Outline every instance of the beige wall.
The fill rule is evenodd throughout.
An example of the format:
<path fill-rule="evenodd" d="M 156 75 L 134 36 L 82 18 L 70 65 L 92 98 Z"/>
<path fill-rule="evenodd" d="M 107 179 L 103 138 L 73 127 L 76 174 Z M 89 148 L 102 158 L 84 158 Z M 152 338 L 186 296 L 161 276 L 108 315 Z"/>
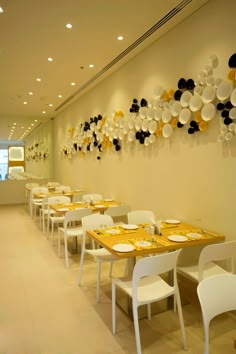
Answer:
<path fill-rule="evenodd" d="M 183 130 L 176 130 L 173 136 L 167 140 L 161 138 L 152 146 L 147 148 L 137 145 L 129 151 L 125 146 L 120 153 L 110 151 L 103 153 L 101 161 L 96 160 L 95 154 L 91 153 L 83 158 L 77 153 L 71 160 L 60 158 L 59 153 L 60 146 L 65 140 L 66 131 L 80 122 L 98 114 L 109 115 L 115 110 L 123 110 L 127 116 L 133 98 L 152 97 L 157 86 L 162 85 L 167 89 L 176 88 L 179 77 L 196 78 L 198 73 L 208 62 L 208 57 L 212 54 L 218 55 L 220 62 L 215 74 L 224 79 L 228 72 L 227 60 L 235 51 L 235 22 L 236 4 L 235 0 L 210 0 L 206 5 L 101 83 L 71 106 L 56 117 L 54 134 L 55 144 L 55 178 L 74 187 L 82 187 L 91 192 L 99 192 L 107 197 L 111 196 L 128 203 L 133 208 L 151 209 L 161 218 L 178 218 L 225 234 L 229 240 L 235 238 L 235 216 L 236 194 L 235 184 L 236 170 L 236 137 L 228 143 L 217 143 L 219 128 L 219 116 L 210 123 L 208 131 L 190 136 Z"/>

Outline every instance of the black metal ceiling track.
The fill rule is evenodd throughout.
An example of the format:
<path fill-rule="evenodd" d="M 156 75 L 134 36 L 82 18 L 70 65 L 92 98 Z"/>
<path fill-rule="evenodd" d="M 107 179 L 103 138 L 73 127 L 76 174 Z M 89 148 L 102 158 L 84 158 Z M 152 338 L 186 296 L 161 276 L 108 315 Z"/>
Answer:
<path fill-rule="evenodd" d="M 89 80 L 70 96 L 55 109 L 55 112 L 59 110 L 71 100 L 85 89 L 100 77 L 112 67 L 138 46 L 159 29 L 174 17 L 188 5 L 194 0 L 182 0 L 179 4 L 170 11 L 160 20 L 147 31 L 128 47 L 115 58 L 99 71 Z"/>

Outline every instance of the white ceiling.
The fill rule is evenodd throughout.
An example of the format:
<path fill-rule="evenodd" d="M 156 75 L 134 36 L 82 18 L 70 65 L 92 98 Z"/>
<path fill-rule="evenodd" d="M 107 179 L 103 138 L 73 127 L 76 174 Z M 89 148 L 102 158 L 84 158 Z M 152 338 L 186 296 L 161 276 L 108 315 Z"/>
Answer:
<path fill-rule="evenodd" d="M 31 126 L 29 133 L 40 124 L 53 117 L 76 99 L 130 59 L 204 4 L 208 0 L 147 0 L 143 1 L 131 0 L 59 0 L 17 0 L 19 1 L 0 0 L 0 5 L 4 11 L 0 16 L 0 66 L 1 70 L 0 81 L 0 141 L 8 140 L 12 127 L 16 122 L 16 127 L 11 137 L 11 141 L 20 139 L 27 127 Z M 154 26 L 180 3 L 187 6 L 157 30 Z M 131 50 L 130 46 L 153 27 L 153 33 Z M 107 70 L 102 70 L 128 48 L 129 49 L 125 55 Z M 64 26 L 69 22 L 74 26 L 70 30 Z M 123 41 L 116 40 L 119 35 L 124 37 Z M 48 57 L 53 57 L 53 62 L 48 62 Z M 36 78 L 41 78 L 42 82 L 37 82 Z M 75 86 L 71 86 L 71 82 L 75 82 Z M 89 69 L 90 64 L 95 66 Z M 33 91 L 33 95 L 28 94 Z M 62 98 L 57 97 L 62 94 Z"/>

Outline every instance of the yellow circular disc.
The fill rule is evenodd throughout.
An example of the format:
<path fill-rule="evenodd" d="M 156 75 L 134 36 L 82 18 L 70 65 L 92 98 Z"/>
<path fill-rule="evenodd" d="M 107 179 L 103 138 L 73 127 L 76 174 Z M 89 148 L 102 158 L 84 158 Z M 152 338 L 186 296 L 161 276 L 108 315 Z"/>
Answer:
<path fill-rule="evenodd" d="M 162 135 L 162 129 L 160 128 L 158 128 L 155 133 L 156 136 L 159 137 Z"/>
<path fill-rule="evenodd" d="M 165 91 L 162 96 L 162 97 L 164 101 L 168 101 L 169 100 L 169 96 L 167 92 Z"/>
<path fill-rule="evenodd" d="M 194 117 L 194 120 L 199 123 L 200 122 L 202 121 L 201 112 L 200 111 L 196 112 L 196 113 Z"/>
<path fill-rule="evenodd" d="M 177 118 L 173 118 L 170 123 L 173 128 L 176 128 L 177 127 L 178 119 Z"/>
<path fill-rule="evenodd" d="M 159 124 L 159 128 L 162 129 L 165 124 L 163 121 L 160 121 Z"/>
<path fill-rule="evenodd" d="M 170 99 L 173 98 L 175 91 L 174 89 L 170 89 L 168 93 L 168 95 Z"/>
<path fill-rule="evenodd" d="M 233 69 L 229 71 L 228 74 L 228 79 L 231 80 L 235 80 L 236 78 L 236 69 Z"/>
<path fill-rule="evenodd" d="M 208 125 L 208 123 L 207 122 L 202 120 L 199 124 L 199 130 L 201 131 L 205 131 L 207 129 Z"/>

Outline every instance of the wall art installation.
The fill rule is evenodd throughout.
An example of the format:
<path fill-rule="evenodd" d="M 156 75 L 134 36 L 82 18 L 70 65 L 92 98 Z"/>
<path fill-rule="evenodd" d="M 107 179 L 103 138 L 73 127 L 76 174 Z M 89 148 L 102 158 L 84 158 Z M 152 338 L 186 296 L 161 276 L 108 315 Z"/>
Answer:
<path fill-rule="evenodd" d="M 79 127 L 69 129 L 64 143 L 60 148 L 60 153 L 62 157 L 72 158 L 74 154 L 78 152 L 83 156 L 90 152 L 95 151 L 97 159 L 101 159 L 101 152 L 108 148 L 112 148 L 113 151 L 119 152 L 124 144 L 140 143 L 145 147 L 155 143 L 156 139 L 168 139 L 179 129 L 184 129 L 188 135 L 200 134 L 206 131 L 209 127 L 213 119 L 219 119 L 219 129 L 218 142 L 230 141 L 236 134 L 236 52 L 228 60 L 229 71 L 227 77 L 223 79 L 215 76 L 214 70 L 218 67 L 218 58 L 215 54 L 210 56 L 208 62 L 199 73 L 197 79 L 180 77 L 177 83 L 177 88 L 168 90 L 160 86 L 156 87 L 153 97 L 150 99 L 143 98 L 140 100 L 133 98 L 128 115 L 124 115 L 123 111 L 117 111 L 110 117 L 105 117 L 101 114 L 91 118 L 78 126 Z"/>
<path fill-rule="evenodd" d="M 26 160 L 29 161 L 33 161 L 37 162 L 41 160 L 45 160 L 48 159 L 49 156 L 47 144 L 46 145 L 43 141 L 41 142 L 35 142 L 32 146 L 28 147 L 25 151 L 26 155 Z"/>

